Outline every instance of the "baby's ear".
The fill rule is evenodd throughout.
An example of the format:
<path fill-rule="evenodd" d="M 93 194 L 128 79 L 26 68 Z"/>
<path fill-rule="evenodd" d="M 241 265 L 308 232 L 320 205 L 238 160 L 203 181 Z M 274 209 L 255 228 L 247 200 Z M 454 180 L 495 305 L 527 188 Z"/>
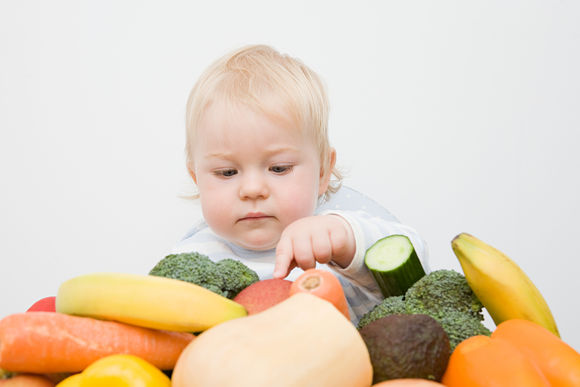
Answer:
<path fill-rule="evenodd" d="M 334 169 L 336 161 L 336 151 L 334 148 L 330 148 L 328 156 L 326 163 L 321 164 L 320 172 L 319 189 L 318 196 L 325 194 L 328 188 L 333 169 Z"/>
<path fill-rule="evenodd" d="M 189 175 L 191 176 L 195 184 L 197 184 L 197 181 L 195 171 L 193 166 L 189 164 L 188 163 L 187 167 Z"/>

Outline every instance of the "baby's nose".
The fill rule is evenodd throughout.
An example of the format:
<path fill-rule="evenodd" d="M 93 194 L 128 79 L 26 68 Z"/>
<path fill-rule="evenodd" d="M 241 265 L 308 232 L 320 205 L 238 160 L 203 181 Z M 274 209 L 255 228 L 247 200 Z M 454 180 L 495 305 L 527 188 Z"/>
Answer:
<path fill-rule="evenodd" d="M 241 179 L 241 183 L 239 193 L 240 199 L 251 199 L 264 198 L 268 197 L 269 193 L 268 185 L 266 179 L 257 173 L 248 173 Z"/>

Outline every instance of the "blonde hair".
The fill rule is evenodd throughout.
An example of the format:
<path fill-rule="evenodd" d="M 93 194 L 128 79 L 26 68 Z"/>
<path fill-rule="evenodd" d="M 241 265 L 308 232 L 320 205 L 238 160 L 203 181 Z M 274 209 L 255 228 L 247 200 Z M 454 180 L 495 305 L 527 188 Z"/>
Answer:
<path fill-rule="evenodd" d="M 301 129 L 311 132 L 319 150 L 322 166 L 328 165 L 331 148 L 328 137 L 328 118 L 329 104 L 324 84 L 318 75 L 297 59 L 280 53 L 271 47 L 264 45 L 252 45 L 244 47 L 222 57 L 209 66 L 200 77 L 190 93 L 187 104 L 186 115 L 186 147 L 187 165 L 192 167 L 194 141 L 198 124 L 208 106 L 216 100 L 234 104 L 242 104 L 269 116 L 280 119 L 289 119 Z M 327 191 L 324 195 L 325 199 L 340 188 L 342 176 L 336 167 L 330 172 L 334 179 L 331 178 Z"/>

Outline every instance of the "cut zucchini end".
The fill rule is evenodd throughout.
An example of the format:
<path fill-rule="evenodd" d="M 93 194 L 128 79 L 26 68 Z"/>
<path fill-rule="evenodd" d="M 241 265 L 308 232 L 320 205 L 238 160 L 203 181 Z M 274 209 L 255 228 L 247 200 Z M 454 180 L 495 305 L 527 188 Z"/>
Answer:
<path fill-rule="evenodd" d="M 412 284 L 425 275 L 424 269 L 409 238 L 403 235 L 392 235 L 379 240 L 368 249 L 365 255 L 365 264 L 371 273 L 380 289 L 384 297 L 403 295 Z"/>
<path fill-rule="evenodd" d="M 381 239 L 371 246 L 367 251 L 365 257 L 365 263 L 369 269 L 381 272 L 388 272 L 398 268 L 407 260 L 414 250 L 409 238 L 403 235 L 393 235 Z"/>

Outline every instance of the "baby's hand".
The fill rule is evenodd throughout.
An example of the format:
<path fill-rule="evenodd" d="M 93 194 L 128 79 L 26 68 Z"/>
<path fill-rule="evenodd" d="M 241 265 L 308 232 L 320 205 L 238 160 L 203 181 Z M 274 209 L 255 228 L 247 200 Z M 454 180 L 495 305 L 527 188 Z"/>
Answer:
<path fill-rule="evenodd" d="M 341 217 L 337 215 L 323 215 L 302 218 L 290 224 L 283 232 L 276 248 L 276 260 L 274 272 L 274 278 L 285 278 L 293 268 L 297 266 L 305 270 L 316 267 L 316 262 L 325 263 L 332 261 L 343 267 L 347 267 L 354 257 L 356 246 L 353 232 L 349 224 Z"/>

